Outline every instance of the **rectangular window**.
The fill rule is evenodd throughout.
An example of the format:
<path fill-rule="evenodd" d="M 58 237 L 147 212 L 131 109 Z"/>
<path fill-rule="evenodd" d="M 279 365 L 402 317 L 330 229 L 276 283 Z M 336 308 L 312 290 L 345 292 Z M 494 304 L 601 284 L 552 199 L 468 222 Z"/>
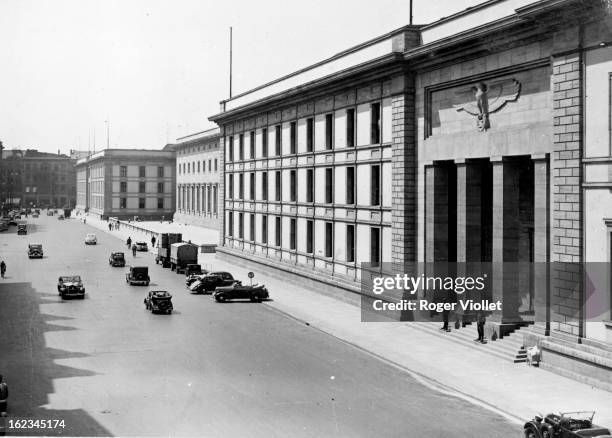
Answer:
<path fill-rule="evenodd" d="M 376 267 L 380 266 L 380 228 L 375 228 L 371 228 L 370 245 L 370 261 L 372 267 Z"/>
<path fill-rule="evenodd" d="M 240 173 L 239 176 L 239 199 L 244 199 L 244 174 Z"/>
<path fill-rule="evenodd" d="M 239 224 L 238 226 L 239 238 L 242 239 L 244 238 L 244 215 L 243 213 L 239 213 Z"/>
<path fill-rule="evenodd" d="M 314 133 L 314 122 L 313 118 L 308 118 L 307 120 L 306 145 L 308 153 L 313 151 Z"/>
<path fill-rule="evenodd" d="M 333 257 L 333 223 L 329 222 L 325 222 L 325 257 Z"/>
<path fill-rule="evenodd" d="M 145 193 L 146 189 L 146 183 L 144 182 L 139 182 L 139 193 Z"/>
<path fill-rule="evenodd" d="M 211 164 L 211 160 L 208 160 L 208 167 L 209 173 L 212 169 Z M 205 167 L 206 166 L 205 161 L 203 161 L 204 171 L 206 170 Z"/>
<path fill-rule="evenodd" d="M 249 158 L 252 159 L 256 158 L 255 157 L 255 131 L 251 131 L 250 134 L 250 154 Z"/>
<path fill-rule="evenodd" d="M 215 159 L 214 162 L 214 171 L 218 171 L 218 159 Z"/>
<path fill-rule="evenodd" d="M 370 111 L 371 119 L 371 143 L 376 144 L 380 143 L 380 119 L 381 115 L 380 108 L 380 103 L 373 103 L 371 106 L 371 113 Z"/>
<path fill-rule="evenodd" d="M 231 237 L 233 236 L 234 218 L 234 213 L 230 211 L 229 214 L 227 228 L 227 235 Z"/>
<path fill-rule="evenodd" d="M 120 208 L 122 209 L 126 209 L 127 207 L 127 199 L 125 198 L 120 198 Z"/>
<path fill-rule="evenodd" d="M 296 172 L 295 170 L 291 170 L 290 173 L 290 201 L 295 202 L 296 200 L 297 189 Z"/>
<path fill-rule="evenodd" d="M 251 200 L 255 200 L 255 173 L 250 173 L 250 177 L 249 196 L 250 194 L 249 199 Z"/>
<path fill-rule="evenodd" d="M 145 198 L 139 198 L 139 207 L 137 208 L 141 209 L 144 209 L 145 207 Z"/>
<path fill-rule="evenodd" d="M 157 184 L 158 193 L 164 193 L 164 184 L 165 183 L 161 182 Z"/>
<path fill-rule="evenodd" d="M 313 252 L 313 236 L 314 222 L 311 220 L 307 220 L 306 241 L 306 252 L 312 254 Z"/>
<path fill-rule="evenodd" d="M 232 162 L 234 161 L 234 147 L 233 136 L 230 136 L 228 141 L 229 143 L 229 161 Z"/>
<path fill-rule="evenodd" d="M 282 148 L 282 139 L 281 134 L 282 136 L 282 130 L 280 125 L 275 126 L 275 155 L 277 156 L 281 156 Z"/>
<path fill-rule="evenodd" d="M 197 172 L 200 173 L 201 169 L 200 165 L 200 161 L 198 161 L 197 164 Z M 203 167 L 204 173 L 205 171 L 205 164 L 204 162 Z"/>
<path fill-rule="evenodd" d="M 126 193 L 127 191 L 127 182 L 125 181 L 121 181 L 120 184 L 120 192 L 122 193 Z"/>
<path fill-rule="evenodd" d="M 240 161 L 244 160 L 244 134 L 240 134 L 239 137 L 239 159 Z"/>
<path fill-rule="evenodd" d="M 191 173 L 191 163 L 187 163 L 187 173 Z"/>
<path fill-rule="evenodd" d="M 275 201 L 281 201 L 281 195 L 282 191 L 281 182 L 281 172 L 276 170 L 275 175 Z"/>
<path fill-rule="evenodd" d="M 282 237 L 281 230 L 281 218 L 276 216 L 275 221 L 275 246 L 280 247 L 281 245 L 281 235 Z"/>
<path fill-rule="evenodd" d="M 325 203 L 329 203 L 327 204 L 333 203 L 333 169 L 331 168 L 326 168 L 325 171 Z"/>
<path fill-rule="evenodd" d="M 262 200 L 268 201 L 268 176 L 267 172 L 263 172 L 262 175 Z"/>
<path fill-rule="evenodd" d="M 229 198 L 232 199 L 234 198 L 234 174 L 230 174 L 229 177 Z"/>
<path fill-rule="evenodd" d="M 309 202 L 313 202 L 314 200 L 314 170 L 312 169 L 307 169 L 307 174 L 306 201 Z"/>
<path fill-rule="evenodd" d="M 347 109 L 346 132 L 346 141 L 347 147 L 353 147 L 355 144 L 355 109 Z"/>
<path fill-rule="evenodd" d="M 267 215 L 263 215 L 262 218 L 261 232 L 262 236 L 262 242 L 263 244 L 267 244 L 268 243 L 267 240 L 268 226 L 267 221 L 268 217 Z"/>
<path fill-rule="evenodd" d="M 139 166 L 139 177 L 144 178 L 142 177 L 146 177 L 146 167 L 144 166 Z"/>
<path fill-rule="evenodd" d="M 331 150 L 333 147 L 333 114 L 326 114 L 325 119 L 325 146 L 327 150 Z"/>
<path fill-rule="evenodd" d="M 123 177 L 127 177 L 127 166 L 120 166 L 120 176 Z"/>
<path fill-rule="evenodd" d="M 268 133 L 267 128 L 263 128 L 262 131 L 262 157 L 266 158 L 268 155 Z"/>
<path fill-rule="evenodd" d="M 290 151 L 291 155 L 296 153 L 297 146 L 296 148 L 297 143 L 296 124 L 296 122 L 291 122 L 290 125 Z"/>
<path fill-rule="evenodd" d="M 350 205 L 355 203 L 355 167 L 347 167 L 346 172 L 346 203 Z"/>
<path fill-rule="evenodd" d="M 355 225 L 347 225 L 346 232 L 346 262 L 355 262 Z"/>
<path fill-rule="evenodd" d="M 249 235 L 249 240 L 254 241 L 255 241 L 255 216 L 254 214 L 250 214 Z"/>
<path fill-rule="evenodd" d="M 290 249 L 295 251 L 296 247 L 297 240 L 296 233 L 296 219 L 290 219 Z"/>
<path fill-rule="evenodd" d="M 162 166 L 158 166 L 157 172 L 157 176 L 160 177 L 164 177 L 164 167 Z"/>
<path fill-rule="evenodd" d="M 157 201 L 157 208 L 160 209 L 164 209 L 164 198 L 158 198 Z"/>
<path fill-rule="evenodd" d="M 373 165 L 371 169 L 371 205 L 376 206 L 380 205 L 380 165 Z"/>

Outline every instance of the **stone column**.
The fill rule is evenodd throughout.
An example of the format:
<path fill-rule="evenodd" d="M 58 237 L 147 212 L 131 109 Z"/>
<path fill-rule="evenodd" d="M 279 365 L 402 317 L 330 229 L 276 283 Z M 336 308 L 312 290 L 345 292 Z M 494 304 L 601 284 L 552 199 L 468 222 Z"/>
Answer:
<path fill-rule="evenodd" d="M 425 243 L 426 255 L 426 262 L 448 261 L 448 240 L 449 236 L 448 211 L 448 173 L 446 168 L 439 164 L 434 164 L 425 168 L 426 177 L 425 190 L 426 203 L 425 210 L 426 241 Z"/>
<path fill-rule="evenodd" d="M 535 318 L 534 328 L 543 334 L 550 335 L 550 311 L 549 268 L 548 263 L 550 259 L 550 225 L 549 220 L 550 214 L 549 163 L 548 154 L 532 155 L 534 174 L 534 277 L 534 295 Z"/>
<path fill-rule="evenodd" d="M 482 232 L 481 201 L 482 170 L 480 164 L 468 162 L 464 160 L 456 160 L 457 172 L 457 262 L 480 262 L 482 258 L 480 237 Z"/>

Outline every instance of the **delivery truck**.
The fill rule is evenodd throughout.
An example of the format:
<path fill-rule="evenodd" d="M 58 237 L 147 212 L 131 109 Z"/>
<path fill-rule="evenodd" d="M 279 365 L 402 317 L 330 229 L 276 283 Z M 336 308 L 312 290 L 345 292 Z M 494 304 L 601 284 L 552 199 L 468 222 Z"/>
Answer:
<path fill-rule="evenodd" d="M 159 237 L 156 258 L 156 264 L 161 263 L 164 268 L 170 267 L 170 246 L 175 243 L 180 243 L 182 240 L 182 233 L 162 233 Z"/>
<path fill-rule="evenodd" d="M 177 274 L 184 273 L 188 264 L 197 264 L 198 246 L 190 243 L 171 243 L 170 259 L 171 269 L 176 271 Z"/>

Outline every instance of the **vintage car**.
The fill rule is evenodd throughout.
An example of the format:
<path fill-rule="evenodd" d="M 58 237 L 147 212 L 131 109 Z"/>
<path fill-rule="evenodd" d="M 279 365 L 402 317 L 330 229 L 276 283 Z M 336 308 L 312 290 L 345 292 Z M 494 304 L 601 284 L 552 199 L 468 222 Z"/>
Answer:
<path fill-rule="evenodd" d="M 261 300 L 269 298 L 269 294 L 265 286 L 257 284 L 251 285 L 244 285 L 238 281 L 229 286 L 217 287 L 213 293 L 214 299 L 218 302 L 224 302 L 236 299 L 248 299 L 254 302 L 261 302 Z"/>
<path fill-rule="evenodd" d="M 28 257 L 31 258 L 43 258 L 43 251 L 42 244 L 29 244 L 28 247 Z"/>
<path fill-rule="evenodd" d="M 202 270 L 201 265 L 197 264 L 187 264 L 185 268 L 185 273 L 186 277 L 188 277 L 192 275 L 200 275 L 203 273 Z"/>
<path fill-rule="evenodd" d="M 39 213 L 33 213 L 32 216 L 34 218 L 39 218 Z"/>
<path fill-rule="evenodd" d="M 95 234 L 93 233 L 88 233 L 85 238 L 85 244 L 88 245 L 96 245 L 97 243 L 97 238 Z"/>
<path fill-rule="evenodd" d="M 58 217 L 58 220 L 64 220 L 64 215 L 60 214 Z"/>
<path fill-rule="evenodd" d="M 148 274 L 148 267 L 143 267 L 141 266 L 137 267 L 131 266 L 129 271 L 126 275 L 126 282 L 132 285 L 143 285 L 148 286 L 150 282 L 150 278 Z"/>
<path fill-rule="evenodd" d="M 54 213 L 53 210 L 48 210 L 46 214 L 48 215 L 46 216 L 53 216 Z"/>
<path fill-rule="evenodd" d="M 64 299 L 68 297 L 75 296 L 84 300 L 85 290 L 80 276 L 76 275 L 67 275 L 65 276 L 60 276 L 58 282 L 58 291 L 60 296 Z"/>
<path fill-rule="evenodd" d="M 25 224 L 18 224 L 17 234 L 20 235 L 27 235 L 27 225 Z"/>
<path fill-rule="evenodd" d="M 591 411 L 584 411 L 580 412 L 568 412 L 556 414 L 551 413 L 543 417 L 537 414 L 534 419 L 524 424 L 524 436 L 527 438 L 577 438 L 581 437 L 604 438 L 611 438 L 612 434 L 608 428 L 597 426 L 592 423 L 595 412 Z"/>
<path fill-rule="evenodd" d="M 109 261 L 109 265 L 113 266 L 114 267 L 124 267 L 125 265 L 125 260 L 124 253 L 122 252 L 113 252 L 110 254 Z"/>
<path fill-rule="evenodd" d="M 137 252 L 138 251 L 148 251 L 148 246 L 146 242 L 142 241 L 137 241 L 139 242 L 135 242 Z"/>
<path fill-rule="evenodd" d="M 153 313 L 159 312 L 164 313 L 171 314 L 173 309 L 173 305 L 171 300 L 172 296 L 168 291 L 149 291 L 147 297 L 145 297 L 144 302 L 146 309 L 151 311 Z"/>
<path fill-rule="evenodd" d="M 236 282 L 237 282 L 230 273 L 226 272 L 216 271 L 198 277 L 194 281 L 186 285 L 192 293 L 213 293 L 217 287 L 230 286 Z"/>
<path fill-rule="evenodd" d="M 0 231 L 7 231 L 9 228 L 9 221 L 7 220 L 0 220 Z"/>

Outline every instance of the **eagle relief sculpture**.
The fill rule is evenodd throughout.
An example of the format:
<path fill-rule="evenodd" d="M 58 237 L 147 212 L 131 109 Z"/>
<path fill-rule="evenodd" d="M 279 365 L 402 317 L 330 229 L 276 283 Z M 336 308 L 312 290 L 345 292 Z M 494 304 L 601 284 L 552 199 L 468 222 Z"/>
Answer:
<path fill-rule="evenodd" d="M 459 90 L 454 94 L 457 102 L 470 102 L 452 105 L 459 111 L 463 111 L 477 117 L 477 127 L 479 131 L 485 131 L 490 128 L 489 114 L 498 111 L 508 102 L 517 100 L 520 94 L 521 84 L 516 80 L 511 78 L 495 81 L 490 83 L 480 82 L 466 89 Z"/>

